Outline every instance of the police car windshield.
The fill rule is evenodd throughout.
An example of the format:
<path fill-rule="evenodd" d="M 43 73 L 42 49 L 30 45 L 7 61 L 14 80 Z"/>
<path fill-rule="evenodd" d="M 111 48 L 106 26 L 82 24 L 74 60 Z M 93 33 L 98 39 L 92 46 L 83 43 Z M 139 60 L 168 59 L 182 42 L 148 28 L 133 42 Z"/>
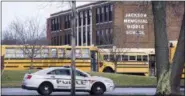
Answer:
<path fill-rule="evenodd" d="M 76 71 L 76 76 L 87 77 L 88 77 L 88 75 L 81 72 L 77 70 Z"/>
<path fill-rule="evenodd" d="M 67 76 L 71 75 L 70 68 L 55 68 L 53 69 L 46 72 L 47 71 L 44 71 L 45 74 L 45 72 L 49 75 L 69 75 Z M 80 70 L 76 69 L 76 76 L 84 77 L 88 77 L 91 76 L 87 73 Z M 41 72 L 43 71 L 39 72 L 39 73 L 43 73 Z"/>

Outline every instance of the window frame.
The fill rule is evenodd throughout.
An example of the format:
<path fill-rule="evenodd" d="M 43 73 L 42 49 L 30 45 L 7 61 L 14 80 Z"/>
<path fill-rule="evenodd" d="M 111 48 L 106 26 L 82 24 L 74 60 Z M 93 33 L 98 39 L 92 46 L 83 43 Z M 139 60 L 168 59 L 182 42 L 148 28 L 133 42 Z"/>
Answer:
<path fill-rule="evenodd" d="M 138 61 L 141 62 L 143 61 L 142 57 L 144 56 L 142 55 L 137 55 L 137 61 Z M 138 57 L 140 57 L 140 61 L 138 59 Z"/>
<path fill-rule="evenodd" d="M 83 73 L 84 72 L 82 72 L 78 70 L 76 70 L 76 72 L 75 76 L 79 76 L 77 75 L 78 71 L 81 75 L 78 77 L 84 77 L 84 78 L 88 77 L 88 75 Z M 80 76 L 83 75 L 85 76 Z"/>
<path fill-rule="evenodd" d="M 149 55 L 143 55 L 142 57 L 144 62 L 149 61 L 148 56 Z M 144 60 L 144 56 L 146 56 L 146 60 Z"/>
<path fill-rule="evenodd" d="M 128 61 L 137 61 L 137 56 L 135 55 L 129 55 L 128 59 L 129 57 Z M 129 58 L 133 57 L 136 58 L 132 60 Z"/>
<path fill-rule="evenodd" d="M 127 55 L 122 55 L 122 61 L 129 61 L 129 56 Z M 126 56 L 126 60 L 125 58 Z"/>
<path fill-rule="evenodd" d="M 62 76 L 71 76 L 71 74 L 70 69 L 55 69 L 49 72 L 47 72 L 47 75 L 51 75 Z M 69 71 L 66 73 L 70 73 L 68 74 L 56 74 L 56 70 L 57 72 L 58 70 L 62 71 L 61 70 Z M 53 72 L 55 71 L 55 73 L 53 74 L 50 73 Z"/>

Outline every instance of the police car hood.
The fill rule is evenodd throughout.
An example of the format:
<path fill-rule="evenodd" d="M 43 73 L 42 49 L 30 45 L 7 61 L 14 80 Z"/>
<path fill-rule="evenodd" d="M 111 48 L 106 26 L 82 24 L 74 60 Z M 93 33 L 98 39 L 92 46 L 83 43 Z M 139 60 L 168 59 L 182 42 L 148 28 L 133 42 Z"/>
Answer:
<path fill-rule="evenodd" d="M 100 81 L 104 81 L 113 82 L 111 79 L 99 76 L 91 76 L 92 81 L 93 80 Z"/>

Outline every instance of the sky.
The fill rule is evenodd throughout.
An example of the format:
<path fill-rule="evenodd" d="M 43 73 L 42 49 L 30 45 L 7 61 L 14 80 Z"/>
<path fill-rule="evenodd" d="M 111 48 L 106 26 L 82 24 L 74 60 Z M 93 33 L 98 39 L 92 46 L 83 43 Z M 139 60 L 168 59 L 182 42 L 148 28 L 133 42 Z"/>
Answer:
<path fill-rule="evenodd" d="M 9 24 L 16 18 L 23 20 L 24 20 L 28 19 L 26 18 L 39 17 L 41 24 L 45 24 L 48 17 L 50 17 L 50 14 L 61 11 L 61 10 L 65 10 L 70 8 L 70 6 L 68 2 L 60 3 L 62 2 L 2 2 L 2 30 L 6 30 L 7 29 Z M 92 2 L 77 2 L 76 5 L 78 6 L 90 3 Z"/>

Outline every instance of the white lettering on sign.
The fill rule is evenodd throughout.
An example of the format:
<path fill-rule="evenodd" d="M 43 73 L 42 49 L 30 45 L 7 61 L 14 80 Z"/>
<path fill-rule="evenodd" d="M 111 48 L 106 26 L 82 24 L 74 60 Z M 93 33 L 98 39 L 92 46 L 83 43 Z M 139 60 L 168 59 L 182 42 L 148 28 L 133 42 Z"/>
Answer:
<path fill-rule="evenodd" d="M 132 30 L 128 30 L 127 29 L 126 34 L 133 35 L 137 34 L 138 35 L 144 35 L 144 31 L 138 31 Z"/>
<path fill-rule="evenodd" d="M 144 25 L 127 25 L 127 29 L 144 29 Z"/>
<path fill-rule="evenodd" d="M 125 17 L 135 17 L 140 18 L 147 17 L 147 14 L 143 13 L 127 13 Z"/>
<path fill-rule="evenodd" d="M 145 35 L 145 31 L 144 33 L 145 28 L 145 24 L 149 23 L 148 22 L 147 18 L 147 14 L 145 13 L 126 13 L 125 16 L 124 21 L 123 21 L 126 27 L 126 34 L 129 35 Z"/>
<path fill-rule="evenodd" d="M 124 19 L 124 23 L 147 23 L 149 22 L 145 19 Z"/>

